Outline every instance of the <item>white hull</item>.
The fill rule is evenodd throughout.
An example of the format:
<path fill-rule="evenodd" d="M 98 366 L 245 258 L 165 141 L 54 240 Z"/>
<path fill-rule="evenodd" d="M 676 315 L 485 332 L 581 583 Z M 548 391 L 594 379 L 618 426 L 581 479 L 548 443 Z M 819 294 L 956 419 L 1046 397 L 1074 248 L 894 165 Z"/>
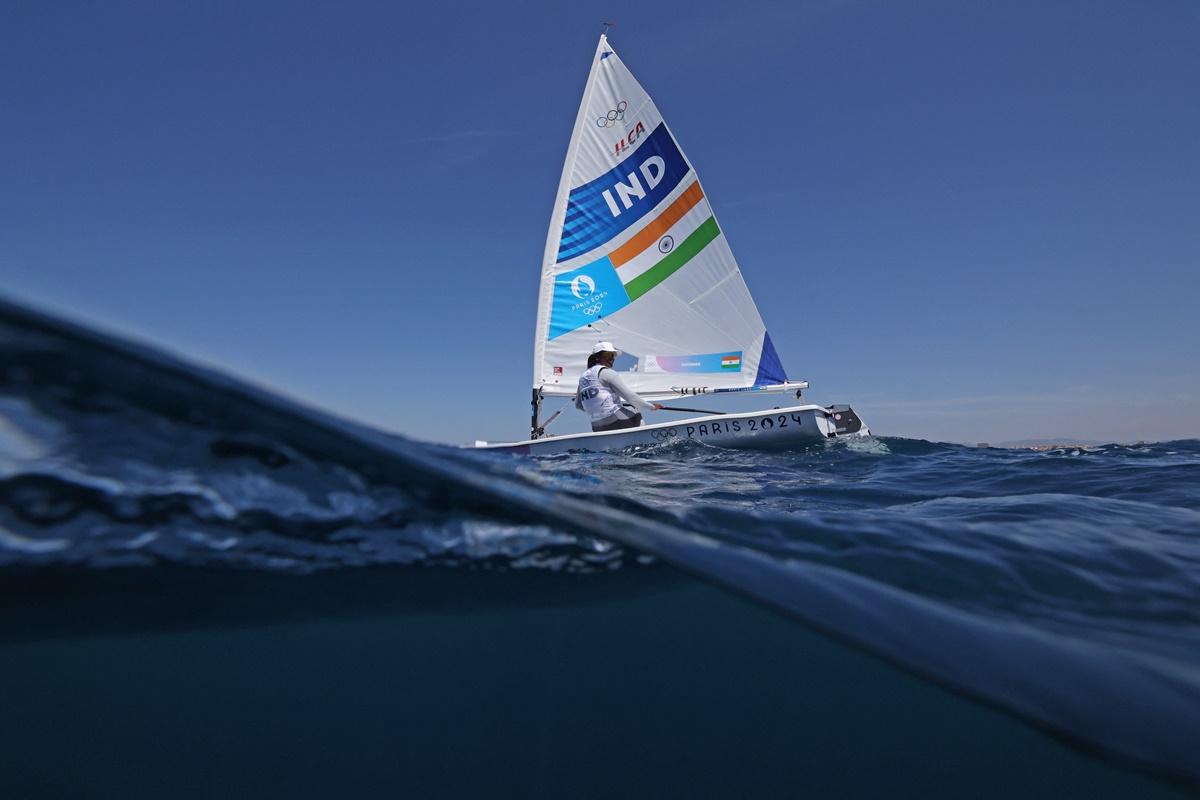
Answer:
<path fill-rule="evenodd" d="M 630 429 L 554 436 L 548 435 L 538 439 L 506 443 L 477 442 L 475 448 L 506 452 L 538 455 L 580 451 L 608 451 L 663 444 L 692 439 L 716 446 L 744 449 L 782 449 L 839 436 L 869 436 L 870 432 L 847 406 L 824 407 L 810 404 L 752 412 L 701 416 L 677 421 L 652 424 Z"/>

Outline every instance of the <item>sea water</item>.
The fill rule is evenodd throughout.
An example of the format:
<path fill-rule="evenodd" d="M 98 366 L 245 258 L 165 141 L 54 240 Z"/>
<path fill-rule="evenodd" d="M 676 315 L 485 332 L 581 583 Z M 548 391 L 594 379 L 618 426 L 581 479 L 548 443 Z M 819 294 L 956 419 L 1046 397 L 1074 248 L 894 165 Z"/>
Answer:
<path fill-rule="evenodd" d="M 722 450 L 692 442 L 620 453 L 521 458 L 426 446 L 316 414 L 258 389 L 3 303 L 0 310 L 0 797 L 521 796 L 1180 797 L 1200 785 L 1200 441 L 1041 450 L 984 449 L 887 437 L 825 443 L 778 454 Z"/>

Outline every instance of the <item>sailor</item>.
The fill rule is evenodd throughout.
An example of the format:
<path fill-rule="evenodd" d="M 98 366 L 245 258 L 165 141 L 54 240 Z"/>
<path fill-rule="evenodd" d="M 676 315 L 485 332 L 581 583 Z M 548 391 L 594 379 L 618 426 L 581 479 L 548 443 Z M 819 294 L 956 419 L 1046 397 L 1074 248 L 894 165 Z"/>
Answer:
<path fill-rule="evenodd" d="M 580 379 L 575 399 L 576 408 L 589 414 L 593 431 L 604 431 L 638 427 L 643 423 L 641 411 L 660 410 L 664 407 L 659 404 L 647 402 L 626 386 L 619 375 L 612 367 L 618 352 L 611 342 L 601 341 L 594 346 L 588 360 L 588 368 Z"/>

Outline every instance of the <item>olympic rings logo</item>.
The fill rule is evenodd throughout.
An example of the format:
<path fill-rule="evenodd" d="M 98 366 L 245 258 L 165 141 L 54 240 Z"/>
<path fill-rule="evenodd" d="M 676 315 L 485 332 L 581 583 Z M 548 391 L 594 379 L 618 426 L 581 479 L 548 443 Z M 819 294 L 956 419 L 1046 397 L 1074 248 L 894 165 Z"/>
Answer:
<path fill-rule="evenodd" d="M 592 316 L 598 314 L 602 309 L 602 303 L 598 303 L 581 310 L 585 315 Z"/>
<path fill-rule="evenodd" d="M 597 126 L 603 128 L 610 128 L 618 122 L 624 121 L 627 105 L 627 101 L 623 100 L 616 104 L 616 108 L 610 110 L 604 115 L 597 118 Z"/>
<path fill-rule="evenodd" d="M 678 436 L 678 431 L 674 428 L 670 428 L 666 429 L 656 429 L 651 431 L 651 435 L 656 441 L 665 442 L 670 440 Z"/>

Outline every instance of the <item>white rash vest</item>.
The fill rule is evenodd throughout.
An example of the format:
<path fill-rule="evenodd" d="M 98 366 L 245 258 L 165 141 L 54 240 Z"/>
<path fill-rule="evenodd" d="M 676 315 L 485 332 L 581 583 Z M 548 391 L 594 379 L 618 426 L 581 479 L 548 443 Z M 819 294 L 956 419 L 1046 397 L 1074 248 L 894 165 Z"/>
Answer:
<path fill-rule="evenodd" d="M 581 377 L 575 399 L 576 408 L 587 412 L 592 422 L 599 422 L 615 415 L 621 408 L 622 400 L 642 411 L 653 410 L 653 406 L 627 387 L 616 371 L 602 365 L 595 365 L 587 370 Z"/>

